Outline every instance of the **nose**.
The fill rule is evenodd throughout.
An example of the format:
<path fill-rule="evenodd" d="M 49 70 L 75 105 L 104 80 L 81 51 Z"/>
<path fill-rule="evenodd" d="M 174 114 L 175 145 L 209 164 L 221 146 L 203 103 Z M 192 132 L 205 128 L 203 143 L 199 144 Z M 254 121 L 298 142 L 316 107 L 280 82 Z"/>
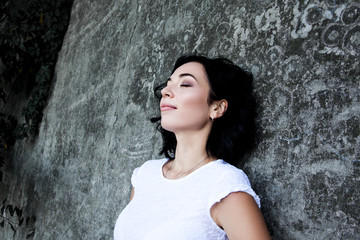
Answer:
<path fill-rule="evenodd" d="M 165 87 L 161 90 L 161 94 L 163 98 L 166 97 L 170 97 L 171 99 L 174 95 L 170 87 L 169 86 L 168 84 L 166 87 Z"/>

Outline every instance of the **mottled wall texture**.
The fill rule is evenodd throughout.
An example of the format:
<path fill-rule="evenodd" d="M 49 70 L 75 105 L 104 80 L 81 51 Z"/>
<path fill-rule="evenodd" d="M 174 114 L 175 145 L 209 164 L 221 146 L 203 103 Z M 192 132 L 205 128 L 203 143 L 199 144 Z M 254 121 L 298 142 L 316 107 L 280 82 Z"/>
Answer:
<path fill-rule="evenodd" d="M 160 138 L 149 118 L 159 113 L 157 103 L 152 92 L 153 87 L 166 79 L 176 58 L 185 53 L 195 52 L 227 57 L 254 74 L 256 94 L 259 100 L 259 112 L 262 137 L 258 148 L 249 158 L 243 169 L 249 176 L 254 188 L 262 199 L 262 210 L 273 239 L 360 239 L 360 65 L 360 3 L 354 0 L 294 1 L 253 0 L 219 1 L 105 0 L 101 1 L 75 0 L 69 28 L 59 55 L 52 92 L 45 112 L 38 139 L 34 143 L 25 142 L 17 144 L 11 164 L 7 165 L 4 182 L 8 184 L 8 202 L 22 207 L 28 216 L 36 215 L 34 239 L 111 239 L 115 220 L 128 201 L 130 193 L 130 177 L 133 169 L 148 159 L 159 157 Z M 0 239 L 13 239 L 11 228 L 2 228 L 0 234 Z M 25 230 L 19 229 L 14 239 L 24 239 Z"/>

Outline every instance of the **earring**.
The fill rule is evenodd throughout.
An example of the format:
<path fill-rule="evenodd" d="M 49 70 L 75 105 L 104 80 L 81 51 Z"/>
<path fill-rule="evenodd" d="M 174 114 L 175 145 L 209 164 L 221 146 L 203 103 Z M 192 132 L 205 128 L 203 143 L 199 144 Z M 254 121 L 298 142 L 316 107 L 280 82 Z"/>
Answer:
<path fill-rule="evenodd" d="M 214 115 L 212 114 L 210 117 L 212 122 L 214 119 Z"/>

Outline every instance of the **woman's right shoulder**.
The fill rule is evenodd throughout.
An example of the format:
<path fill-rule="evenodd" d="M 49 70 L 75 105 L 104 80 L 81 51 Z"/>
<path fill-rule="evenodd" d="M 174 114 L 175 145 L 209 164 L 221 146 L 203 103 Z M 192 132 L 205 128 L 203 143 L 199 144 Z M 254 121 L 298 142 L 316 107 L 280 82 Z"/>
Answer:
<path fill-rule="evenodd" d="M 156 173 L 160 171 L 163 165 L 168 159 L 164 158 L 165 159 L 152 160 L 148 160 L 141 165 L 141 166 L 134 169 L 131 178 L 131 182 L 134 188 L 136 187 L 139 181 L 145 181 L 150 178 L 148 177 L 156 176 Z"/>
<path fill-rule="evenodd" d="M 139 168 L 138 166 L 139 171 L 141 168 L 141 170 L 148 169 L 152 169 L 160 167 L 162 167 L 164 164 L 168 159 L 167 158 L 163 158 L 161 159 L 154 159 L 145 161 Z"/>

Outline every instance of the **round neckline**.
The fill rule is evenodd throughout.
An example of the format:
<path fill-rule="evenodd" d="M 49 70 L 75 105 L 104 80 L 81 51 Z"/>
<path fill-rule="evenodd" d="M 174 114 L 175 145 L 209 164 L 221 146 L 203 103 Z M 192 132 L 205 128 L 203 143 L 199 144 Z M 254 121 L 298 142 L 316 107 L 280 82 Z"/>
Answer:
<path fill-rule="evenodd" d="M 161 164 L 160 171 L 161 178 L 165 180 L 166 181 L 172 182 L 176 182 L 184 180 L 194 175 L 202 169 L 203 169 L 207 166 L 212 164 L 213 163 L 221 160 L 222 159 L 217 159 L 207 163 L 203 165 L 186 175 L 180 178 L 176 179 L 169 179 L 164 176 L 163 169 L 164 165 L 170 160 L 168 159 L 164 159 L 165 161 Z"/>

